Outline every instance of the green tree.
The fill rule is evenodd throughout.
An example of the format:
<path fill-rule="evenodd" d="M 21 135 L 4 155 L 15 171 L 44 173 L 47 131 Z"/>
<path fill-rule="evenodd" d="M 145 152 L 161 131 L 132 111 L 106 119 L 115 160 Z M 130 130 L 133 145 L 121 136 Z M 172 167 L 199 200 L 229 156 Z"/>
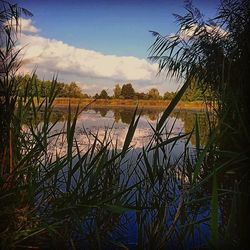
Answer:
<path fill-rule="evenodd" d="M 158 89 L 156 88 L 152 88 L 148 91 L 148 95 L 149 99 L 157 100 L 160 99 L 160 95 Z"/>
<path fill-rule="evenodd" d="M 133 99 L 135 96 L 135 92 L 134 88 L 133 88 L 131 83 L 127 83 L 129 84 L 124 84 L 122 87 L 121 91 L 121 95 L 126 99 Z"/>
<path fill-rule="evenodd" d="M 68 91 L 66 89 L 66 84 L 60 82 L 60 84 L 59 82 L 57 86 L 58 92 L 58 97 L 67 97 L 68 93 Z"/>
<path fill-rule="evenodd" d="M 135 95 L 136 98 L 140 100 L 148 100 L 149 98 L 148 99 L 148 94 L 143 92 L 136 92 Z"/>
<path fill-rule="evenodd" d="M 114 96 L 113 94 L 114 98 L 118 99 L 119 97 L 120 99 L 121 94 L 121 90 L 122 90 L 119 84 L 116 84 L 113 90 L 114 94 Z"/>
<path fill-rule="evenodd" d="M 192 80 L 189 86 L 183 95 L 182 98 L 183 101 L 195 101 L 202 100 L 204 95 L 203 91 L 202 91 L 200 86 L 193 81 Z"/>
<path fill-rule="evenodd" d="M 172 100 L 175 95 L 175 93 L 173 92 L 168 92 L 168 91 L 164 93 L 163 99 L 166 100 Z"/>
<path fill-rule="evenodd" d="M 68 84 L 68 97 L 72 97 L 79 98 L 83 97 L 83 94 L 81 89 L 75 82 L 71 82 L 69 86 Z"/>
<path fill-rule="evenodd" d="M 52 81 L 48 80 L 40 80 L 36 74 L 30 75 L 27 74 L 23 76 L 19 75 L 15 78 L 19 81 L 19 96 L 24 96 L 25 94 L 25 90 L 28 82 L 30 85 L 28 89 L 30 91 L 27 93 L 29 96 L 33 95 L 37 95 L 41 97 L 43 97 L 47 96 L 52 85 Z M 57 98 L 58 97 L 66 97 L 85 98 L 89 97 L 87 95 L 82 93 L 82 89 L 74 82 L 70 82 L 72 83 L 68 84 L 61 82 L 57 82 L 56 88 L 58 92 Z"/>
<path fill-rule="evenodd" d="M 84 93 L 82 97 L 82 98 L 87 99 L 91 97 L 88 95 L 88 94 Z"/>
<path fill-rule="evenodd" d="M 108 94 L 106 90 L 102 90 L 99 96 L 99 99 L 108 99 L 109 98 Z"/>

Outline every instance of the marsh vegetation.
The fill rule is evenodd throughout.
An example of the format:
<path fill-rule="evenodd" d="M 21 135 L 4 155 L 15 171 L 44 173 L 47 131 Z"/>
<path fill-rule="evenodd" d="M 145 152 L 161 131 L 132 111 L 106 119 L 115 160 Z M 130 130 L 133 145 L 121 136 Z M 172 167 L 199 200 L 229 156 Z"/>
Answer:
<path fill-rule="evenodd" d="M 45 95 L 41 97 L 38 90 L 35 74 L 27 79 L 20 95 L 20 79 L 16 75 L 21 63 L 15 46 L 18 39 L 18 20 L 21 15 L 32 15 L 27 10 L 1 0 L 0 25 L 1 38 L 0 69 L 0 203 L 0 229 L 1 249 L 34 248 L 105 249 L 140 249 L 225 248 L 229 247 L 238 249 L 248 242 L 249 216 L 248 170 L 249 156 L 249 106 L 247 106 L 250 50 L 248 44 L 250 15 L 249 1 L 222 1 L 218 15 L 214 20 L 204 21 L 200 12 L 190 4 L 187 5 L 187 14 L 183 16 L 175 15 L 180 27 L 174 36 L 163 36 L 154 31 L 155 41 L 151 48 L 150 59 L 159 62 L 160 74 L 166 72 L 182 80 L 184 84 L 165 109 L 158 112 L 140 108 L 121 110 L 96 109 L 95 112 L 89 110 L 89 105 L 73 107 L 69 104 L 66 111 L 58 111 L 53 105 L 58 94 L 57 79 L 53 79 Z M 173 111 L 185 92 L 193 84 L 197 85 L 207 94 L 203 97 L 208 110 L 198 114 Z M 99 115 L 99 119 L 108 118 L 102 127 L 88 125 L 93 114 Z M 137 148 L 135 139 L 142 129 L 144 133 Z M 183 31 L 190 35 L 183 37 Z"/>

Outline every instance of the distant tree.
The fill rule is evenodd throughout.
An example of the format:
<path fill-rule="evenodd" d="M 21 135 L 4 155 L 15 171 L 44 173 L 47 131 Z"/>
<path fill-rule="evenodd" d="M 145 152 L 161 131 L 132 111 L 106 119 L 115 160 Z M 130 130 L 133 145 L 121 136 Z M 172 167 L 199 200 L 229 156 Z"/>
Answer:
<path fill-rule="evenodd" d="M 118 99 L 119 97 L 120 99 L 121 94 L 121 90 L 122 90 L 119 84 L 116 84 L 113 90 L 114 94 L 114 96 L 113 94 L 114 98 Z"/>
<path fill-rule="evenodd" d="M 150 89 L 148 93 L 149 99 L 151 99 L 155 100 L 160 99 L 160 95 L 159 92 L 157 88 L 154 88 Z"/>
<path fill-rule="evenodd" d="M 71 82 L 69 86 L 68 87 L 68 97 L 74 97 L 78 98 L 83 97 L 82 91 L 80 87 L 74 82 Z"/>
<path fill-rule="evenodd" d="M 106 90 L 102 90 L 99 96 L 99 99 L 108 99 L 109 98 L 108 94 Z"/>
<path fill-rule="evenodd" d="M 168 92 L 168 91 L 164 93 L 163 99 L 166 100 L 172 100 L 175 95 L 175 93 L 173 92 Z"/>
<path fill-rule="evenodd" d="M 95 98 L 93 99 L 99 99 L 99 96 L 97 92 L 93 97 Z"/>
<path fill-rule="evenodd" d="M 142 100 L 147 100 L 148 98 L 148 94 L 147 94 L 143 92 L 136 92 L 135 95 L 137 99 Z"/>
<path fill-rule="evenodd" d="M 19 82 L 19 96 L 24 96 L 25 94 L 26 86 L 29 81 L 30 83 L 31 76 L 27 74 L 23 76 L 22 75 L 18 75 L 16 78 L 17 82 Z M 28 89 L 31 90 L 31 89 L 32 88 Z M 30 92 L 29 94 L 31 94 Z"/>
<path fill-rule="evenodd" d="M 189 86 L 186 91 L 181 99 L 181 100 L 185 101 L 189 101 L 190 102 L 198 100 L 200 96 L 200 91 L 195 88 L 190 88 Z"/>
<path fill-rule="evenodd" d="M 194 79 L 190 82 L 190 83 L 188 87 L 182 97 L 181 100 L 186 101 L 195 101 L 204 100 L 205 95 L 207 95 L 207 90 L 202 90 L 201 86 L 197 83 L 196 83 Z"/>
<path fill-rule="evenodd" d="M 16 78 L 19 83 L 18 88 L 18 95 L 20 96 L 24 96 L 26 91 L 27 83 L 29 86 L 28 91 L 29 92 L 25 94 L 32 95 L 43 97 L 44 97 L 48 94 L 49 90 L 51 87 L 51 81 L 47 80 L 40 80 L 36 74 L 31 75 L 27 74 L 23 76 L 22 75 L 18 75 Z M 65 84 L 63 83 L 59 83 L 58 81 L 57 87 L 59 90 L 58 98 L 59 96 L 60 98 L 61 88 L 62 90 Z"/>
<path fill-rule="evenodd" d="M 60 82 L 57 84 L 58 92 L 58 97 L 66 97 L 67 93 L 66 94 L 66 89 L 65 88 L 66 84 Z M 44 93 L 46 93 L 46 86 L 45 89 L 43 92 Z"/>
<path fill-rule="evenodd" d="M 88 95 L 88 94 L 84 93 L 82 97 L 82 98 L 87 99 L 91 97 Z"/>
<path fill-rule="evenodd" d="M 134 88 L 133 88 L 131 83 L 127 83 L 129 84 L 124 84 L 122 87 L 121 91 L 121 95 L 126 99 L 133 99 L 135 96 L 135 92 Z"/>
<path fill-rule="evenodd" d="M 47 96 L 47 92 L 48 94 L 50 87 L 51 89 L 51 81 L 41 81 L 39 86 L 40 88 L 40 96 L 43 97 Z M 58 82 L 57 88 L 59 88 L 59 84 Z"/>
<path fill-rule="evenodd" d="M 48 80 L 40 80 L 36 74 L 34 74 L 31 76 L 27 74 L 23 76 L 19 75 L 16 77 L 19 82 L 19 96 L 23 96 L 25 93 L 26 88 L 27 84 L 30 84 L 29 89 L 28 95 L 37 95 L 41 97 L 44 97 L 48 95 L 51 88 L 52 81 Z M 74 81 L 69 84 L 68 84 L 61 82 L 57 82 L 57 83 L 56 87 L 58 92 L 57 97 L 70 97 L 83 98 L 83 97 L 87 98 L 86 94 L 82 94 L 82 90 Z"/>

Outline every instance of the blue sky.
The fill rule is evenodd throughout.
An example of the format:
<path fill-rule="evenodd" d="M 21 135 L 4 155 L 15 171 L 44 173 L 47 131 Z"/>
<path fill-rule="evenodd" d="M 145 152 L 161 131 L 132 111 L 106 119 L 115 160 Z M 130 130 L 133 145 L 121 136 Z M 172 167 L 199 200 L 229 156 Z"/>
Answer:
<path fill-rule="evenodd" d="M 164 34 L 169 34 L 174 32 L 177 28 L 174 18 L 172 14 L 176 13 L 180 14 L 184 13 L 184 1 L 178 0 L 151 0 L 133 0 L 122 1 L 120 0 L 108 0 L 110 1 L 98 0 L 87 1 L 73 0 L 69 1 L 63 0 L 45 0 L 41 1 L 27 0 L 17 0 L 16 2 L 21 6 L 26 8 L 34 14 L 32 18 L 32 24 L 40 31 L 31 35 L 41 37 L 52 40 L 60 41 L 75 48 L 80 48 L 91 51 L 95 51 L 104 55 L 111 55 L 123 57 L 134 57 L 140 59 L 146 59 L 148 54 L 147 50 L 154 40 L 148 30 L 154 30 Z M 110 88 L 113 83 L 123 79 L 110 78 L 101 76 L 96 79 L 91 74 L 89 75 L 85 72 L 82 78 L 78 77 L 74 79 L 73 74 L 65 78 L 65 67 L 62 71 L 62 80 L 68 81 L 71 80 L 82 84 L 83 88 L 91 90 L 91 84 L 93 85 L 92 91 L 101 89 L 97 86 L 103 87 L 102 83 L 107 82 L 104 87 Z M 192 1 L 206 16 L 211 17 L 215 14 L 218 1 L 197 1 Z M 131 81 L 135 81 L 137 86 L 145 89 L 158 84 L 161 90 L 172 89 L 177 88 L 171 84 L 156 83 L 150 83 L 150 77 L 147 78 L 146 83 L 140 85 L 145 78 L 134 80 L 132 76 Z M 49 77 L 47 73 L 43 71 L 43 77 Z M 58 74 L 60 75 L 60 68 L 56 68 Z M 91 83 L 96 82 L 95 86 Z M 24 41 L 28 41 L 27 37 Z M 129 76 L 126 80 L 130 80 Z"/>

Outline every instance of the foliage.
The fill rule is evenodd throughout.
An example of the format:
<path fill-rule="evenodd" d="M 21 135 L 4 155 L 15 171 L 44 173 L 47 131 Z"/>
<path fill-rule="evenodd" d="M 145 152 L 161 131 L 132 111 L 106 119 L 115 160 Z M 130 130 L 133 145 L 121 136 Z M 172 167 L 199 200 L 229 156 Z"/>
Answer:
<path fill-rule="evenodd" d="M 84 96 L 81 89 L 75 82 L 71 82 L 70 84 L 66 84 L 62 83 L 58 84 L 59 91 L 58 96 L 59 97 L 71 97 L 80 98 L 84 97 Z"/>
<path fill-rule="evenodd" d="M 124 84 L 122 87 L 121 91 L 121 95 L 126 99 L 133 99 L 135 96 L 135 92 L 134 88 L 133 88 L 131 83 L 127 83 L 129 84 Z"/>
<path fill-rule="evenodd" d="M 207 90 L 205 94 L 198 85 L 197 87 L 198 84 L 193 81 L 192 81 L 184 94 L 182 98 L 183 101 L 198 101 L 196 100 L 201 101 L 205 99 L 206 98 L 204 98 L 208 91 Z"/>
<path fill-rule="evenodd" d="M 106 90 L 102 90 L 98 98 L 101 99 L 108 99 L 109 97 Z"/>
<path fill-rule="evenodd" d="M 175 95 L 175 93 L 173 92 L 168 92 L 168 91 L 164 93 L 163 99 L 166 100 L 172 100 Z"/>
<path fill-rule="evenodd" d="M 220 177 L 227 178 L 227 172 L 230 168 L 234 174 L 230 177 L 241 182 L 240 189 L 246 195 L 246 186 L 248 182 L 249 172 L 248 168 L 250 151 L 249 148 L 250 143 L 249 132 L 245 129 L 249 123 L 250 114 L 247 99 L 250 93 L 249 82 L 250 66 L 249 62 L 250 54 L 250 49 L 248 39 L 250 36 L 250 5 L 248 0 L 240 0 L 222 1 L 218 9 L 218 16 L 205 22 L 202 14 L 189 2 L 186 7 L 187 13 L 185 16 L 175 15 L 179 28 L 175 34 L 170 36 L 163 36 L 156 32 L 151 32 L 156 39 L 151 48 L 150 57 L 153 61 L 159 62 L 159 71 L 162 72 L 166 70 L 167 74 L 178 78 L 189 79 L 191 83 L 195 83 L 203 92 L 207 90 L 210 95 L 210 99 L 215 100 L 217 105 L 212 107 L 215 110 L 218 117 L 218 123 L 214 124 L 217 132 L 211 133 L 209 142 L 200 155 L 198 162 L 195 167 L 196 178 L 201 171 L 200 167 L 205 158 L 205 154 L 209 155 L 210 163 L 207 167 L 206 173 L 209 173 L 212 183 L 211 189 L 213 197 L 211 200 L 211 243 L 217 248 L 219 244 L 219 202 L 224 198 L 219 198 L 222 194 L 219 190 L 218 175 L 217 171 L 220 172 Z M 240 233 L 231 234 L 227 239 L 229 244 L 235 244 L 239 247 L 243 246 L 248 240 L 245 228 L 250 226 L 249 222 L 242 223 L 241 218 L 247 218 L 247 214 L 237 214 L 232 211 L 230 217 L 236 223 Z M 234 185 L 229 185 L 227 192 L 234 192 L 235 197 L 243 199 L 237 187 L 237 192 Z M 232 224 L 227 221 L 225 232 L 231 231 Z M 245 197 L 243 203 L 249 207 L 250 199 Z M 243 209 L 239 202 L 238 210 Z M 220 149 L 221 153 L 216 153 L 216 149 Z M 231 152 L 230 158 L 226 152 Z M 231 202 L 230 207 L 234 206 Z M 226 208 L 220 207 L 221 210 Z M 188 91 L 186 95 L 188 98 Z"/>
<path fill-rule="evenodd" d="M 17 71 L 20 67 L 21 61 L 17 58 L 21 50 L 14 49 L 18 38 L 16 32 L 18 29 L 18 22 L 20 15 L 24 14 L 25 15 L 29 16 L 33 15 L 27 10 L 16 5 L 12 5 L 2 0 L 0 3 L 1 10 L 0 8 L 0 164 L 2 168 L 1 174 L 7 173 L 13 170 L 12 158 L 8 157 L 12 155 L 12 148 L 11 146 L 14 139 L 15 134 L 12 133 L 13 117 L 17 100 L 18 92 L 18 88 L 20 84 L 20 81 L 14 77 Z M 8 168 L 6 165 L 7 162 Z"/>
<path fill-rule="evenodd" d="M 114 91 L 114 93 L 113 97 L 117 99 L 120 98 L 121 94 L 121 88 L 119 84 L 116 84 L 113 91 Z"/>
<path fill-rule="evenodd" d="M 148 98 L 151 99 L 156 100 L 161 99 L 160 96 L 159 90 L 157 88 L 153 88 L 149 90 L 148 93 Z"/>
<path fill-rule="evenodd" d="M 19 75 L 18 74 L 17 79 L 19 83 L 18 92 L 20 97 L 25 95 L 26 83 L 32 79 L 31 84 L 28 95 L 36 95 L 36 94 L 40 97 L 45 97 L 49 91 L 53 82 L 49 80 L 40 80 L 36 74 L 32 76 L 27 74 L 23 76 Z M 148 93 L 136 92 L 129 87 L 128 90 L 131 94 L 126 94 L 124 95 L 131 98 L 125 98 L 122 94 L 121 96 L 122 89 L 118 83 L 114 88 L 114 93 L 113 97 L 116 99 L 132 99 L 136 98 L 142 100 L 158 100 L 162 99 L 157 88 L 150 89 Z M 79 85 L 77 85 L 74 81 L 69 84 L 62 82 L 57 81 L 57 85 L 58 91 L 57 97 L 80 98 L 90 98 L 87 94 L 83 92 Z M 193 101 L 202 100 L 203 95 L 202 91 L 193 84 L 188 89 L 181 100 L 186 101 Z M 109 97 L 106 90 L 102 90 L 99 94 L 92 96 L 96 99 L 108 99 Z M 170 100 L 174 97 L 175 93 L 173 92 L 166 92 L 164 96 L 166 100 Z M 36 82 L 36 87 L 34 83 L 34 82 Z M 125 86 L 125 92 L 127 87 Z"/>
<path fill-rule="evenodd" d="M 31 86 L 30 86 L 28 95 L 32 96 L 37 95 L 40 97 L 44 97 L 48 95 L 49 91 L 50 90 L 53 83 L 49 80 L 40 80 L 36 74 L 33 74 L 33 77 L 27 74 L 23 76 L 17 76 L 17 80 L 20 82 L 19 87 L 19 96 L 23 96 L 25 95 L 26 85 L 27 82 L 31 81 Z M 62 82 L 58 82 L 57 85 L 58 92 L 57 97 L 81 98 L 88 97 L 82 93 L 82 89 L 74 82 L 72 82 L 68 84 Z"/>
<path fill-rule="evenodd" d="M 148 94 L 143 92 L 136 92 L 135 95 L 137 99 L 142 100 L 148 100 Z"/>

